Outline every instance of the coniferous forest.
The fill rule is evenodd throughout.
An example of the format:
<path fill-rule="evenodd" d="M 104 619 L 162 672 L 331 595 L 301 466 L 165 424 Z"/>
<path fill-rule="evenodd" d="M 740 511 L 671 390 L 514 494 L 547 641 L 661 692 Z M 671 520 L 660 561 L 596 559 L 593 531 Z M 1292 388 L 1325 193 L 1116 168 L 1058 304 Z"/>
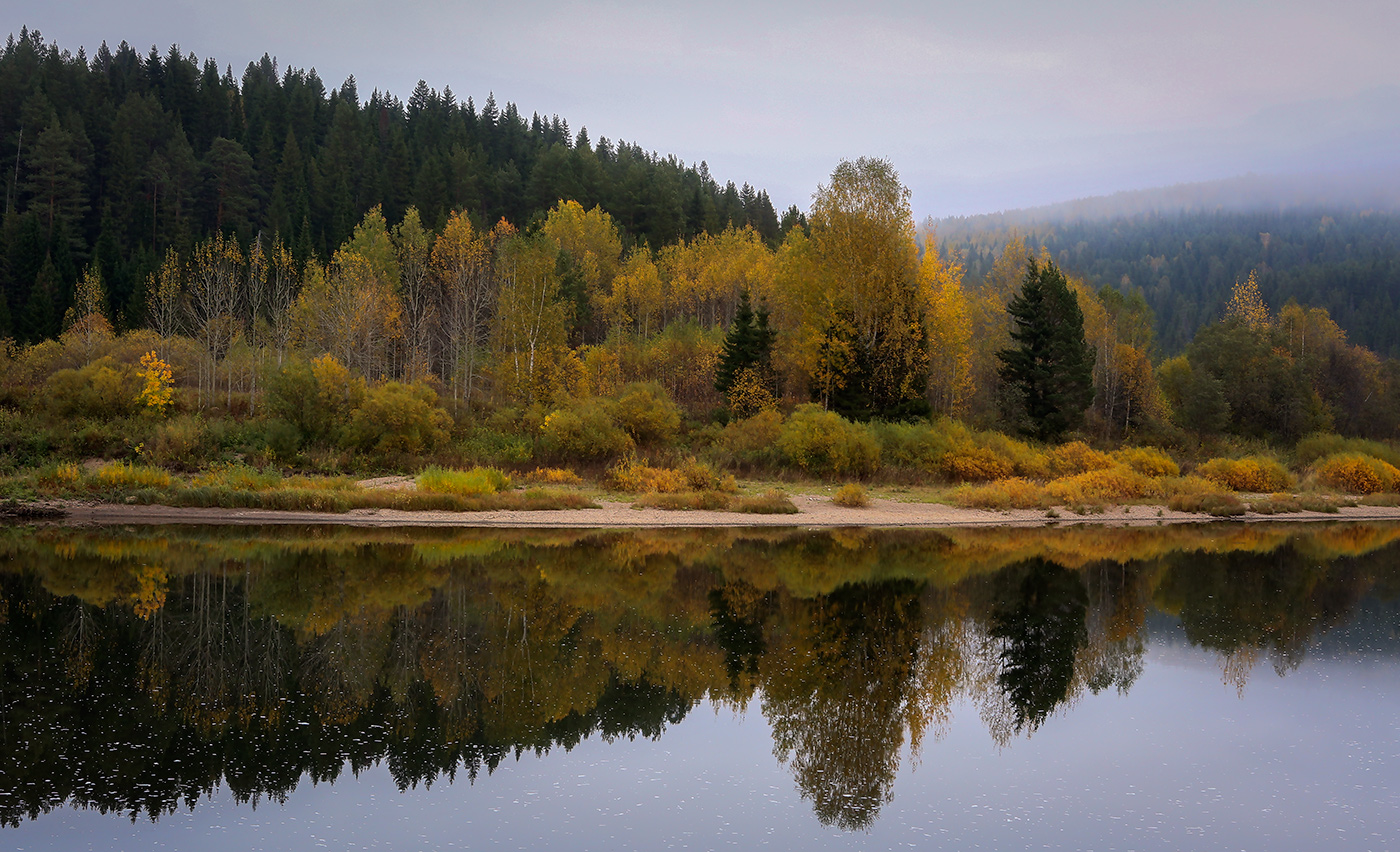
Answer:
<path fill-rule="evenodd" d="M 1194 510 L 1244 512 L 1239 492 L 1271 495 L 1258 511 L 1349 501 L 1399 499 L 1400 339 L 1389 294 L 1400 271 L 1395 215 L 1337 210 L 1129 216 L 1014 226 L 996 216 L 944 222 L 921 232 L 894 164 L 870 157 L 840 162 L 806 208 L 777 215 L 765 191 L 716 180 L 707 169 L 498 103 L 418 86 L 405 104 L 389 93 L 359 94 L 353 78 L 331 89 L 314 74 L 264 57 L 241 73 L 172 49 L 141 54 L 126 44 L 70 53 L 25 29 L 0 51 L 0 154 L 6 191 L 0 257 L 0 497 L 75 496 L 217 505 L 458 507 L 575 505 L 588 498 L 515 488 L 516 479 L 553 487 L 590 483 L 666 507 L 797 511 L 779 490 L 750 499 L 735 480 L 852 480 L 936 489 L 930 499 L 994 508 L 1156 501 Z M 413 474 L 416 496 L 366 494 L 351 474 Z M 860 506 L 865 494 L 853 481 L 840 499 Z"/>
<path fill-rule="evenodd" d="M 427 227 L 441 229 L 452 211 L 464 210 L 479 229 L 504 219 L 522 229 L 563 198 L 608 211 L 628 247 L 640 243 L 656 248 L 728 227 L 751 225 L 771 245 L 778 240 L 781 226 L 765 191 L 716 181 L 703 163 L 689 164 L 571 126 L 558 116 L 523 115 L 512 102 L 500 106 L 489 92 L 482 104 L 420 83 L 406 103 L 387 93 L 360 94 L 353 77 L 336 86 L 323 82 L 313 70 L 283 67 L 267 55 L 235 76 L 231 68 L 171 49 L 141 53 L 127 44 L 71 53 L 27 30 L 9 39 L 0 58 L 0 147 L 6 192 L 0 334 L 31 342 L 57 335 L 82 268 L 94 262 L 101 271 L 118 328 L 146 323 L 144 283 L 170 247 L 183 253 L 213 233 L 230 234 L 246 245 L 259 233 L 279 236 L 297 262 L 329 258 L 367 211 L 377 205 L 395 223 L 413 206 Z"/>

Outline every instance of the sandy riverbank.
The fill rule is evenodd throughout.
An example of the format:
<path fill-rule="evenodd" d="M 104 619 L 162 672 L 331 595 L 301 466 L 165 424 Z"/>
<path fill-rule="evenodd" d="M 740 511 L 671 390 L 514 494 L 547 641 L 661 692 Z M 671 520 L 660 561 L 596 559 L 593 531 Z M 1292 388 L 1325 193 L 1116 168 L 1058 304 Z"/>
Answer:
<path fill-rule="evenodd" d="M 629 503 L 600 501 L 599 508 L 543 511 L 497 511 L 463 512 L 359 509 L 340 514 L 305 511 L 250 510 L 215 508 L 184 508 L 144 505 L 104 504 L 66 501 L 48 504 L 62 513 L 55 519 L 68 524 L 323 524 L 373 526 L 461 527 L 616 528 L 793 526 L 819 528 L 846 527 L 914 527 L 1039 526 L 1050 524 L 1154 525 L 1164 523 L 1195 523 L 1222 519 L 1153 506 L 1112 507 L 1100 514 L 1079 515 L 1060 508 L 1056 518 L 1039 509 L 998 511 L 967 509 L 932 503 L 907 503 L 875 498 L 867 509 L 836 506 L 825 496 L 796 494 L 792 497 L 799 514 L 771 515 L 686 510 L 634 509 Z M 1305 512 L 1271 515 L 1248 514 L 1226 520 L 1253 522 L 1276 521 L 1400 521 L 1400 507 L 1343 507 L 1337 513 Z"/>

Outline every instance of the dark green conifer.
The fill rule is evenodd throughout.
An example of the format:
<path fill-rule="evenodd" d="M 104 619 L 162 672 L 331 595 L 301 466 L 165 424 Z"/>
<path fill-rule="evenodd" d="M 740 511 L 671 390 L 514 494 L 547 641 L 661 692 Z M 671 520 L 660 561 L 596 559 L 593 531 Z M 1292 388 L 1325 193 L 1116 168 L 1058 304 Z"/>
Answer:
<path fill-rule="evenodd" d="M 1052 261 L 1040 266 L 1032 257 L 1019 294 L 1006 307 L 1015 324 L 1011 335 L 1017 346 L 998 352 L 1000 378 L 1015 392 L 1018 411 L 1010 412 L 1023 432 L 1042 440 L 1052 440 L 1079 426 L 1094 395 L 1093 368 L 1096 352 L 1085 340 L 1082 314 L 1077 299 L 1060 270 Z"/>
<path fill-rule="evenodd" d="M 716 373 L 715 388 L 722 393 L 728 393 L 744 369 L 756 370 L 767 382 L 770 371 L 771 347 L 776 333 L 768 326 L 768 312 L 763 309 L 755 312 L 752 307 L 748 292 L 742 294 L 734 319 L 726 336 Z"/>

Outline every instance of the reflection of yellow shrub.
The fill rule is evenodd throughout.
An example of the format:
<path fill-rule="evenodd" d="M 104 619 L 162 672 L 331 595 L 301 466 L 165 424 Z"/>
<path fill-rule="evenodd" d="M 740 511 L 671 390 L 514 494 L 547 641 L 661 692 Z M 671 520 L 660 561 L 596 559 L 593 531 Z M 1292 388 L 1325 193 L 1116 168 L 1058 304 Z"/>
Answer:
<path fill-rule="evenodd" d="M 1144 475 L 1152 477 L 1177 476 L 1181 473 L 1177 463 L 1163 451 L 1154 447 L 1136 447 L 1118 450 L 1112 455 L 1117 461 Z"/>
<path fill-rule="evenodd" d="M 986 448 L 966 445 L 948 451 L 940 461 L 945 474 L 951 480 L 963 482 L 984 482 L 1005 479 L 1011 476 L 1015 471 L 1013 463 L 1009 460 Z"/>
<path fill-rule="evenodd" d="M 1290 490 L 1294 485 L 1294 479 L 1284 467 L 1275 460 L 1256 456 L 1241 459 L 1213 459 L 1202 465 L 1198 470 L 1199 475 L 1236 491 L 1268 493 Z"/>
<path fill-rule="evenodd" d="M 1114 460 L 1106 453 L 1094 450 L 1082 441 L 1074 441 L 1054 448 L 1048 453 L 1051 472 L 1057 477 L 1071 476 L 1091 471 L 1109 468 L 1114 465 Z"/>
<path fill-rule="evenodd" d="M 1314 474 L 1318 483 L 1350 494 L 1371 494 L 1394 491 L 1400 479 L 1400 470 L 1387 462 L 1364 454 L 1352 452 L 1331 455 L 1318 462 L 1314 469 Z"/>
<path fill-rule="evenodd" d="M 1075 475 L 1057 479 L 1047 484 L 1046 491 L 1053 499 L 1068 505 L 1075 505 L 1080 503 L 1138 499 L 1161 494 L 1161 486 L 1153 480 L 1129 468 L 1121 467 L 1093 470 Z"/>
<path fill-rule="evenodd" d="M 1049 500 L 1044 488 L 1038 484 L 1023 478 L 1007 478 L 994 482 L 977 486 L 966 486 L 957 490 L 953 496 L 954 501 L 961 507 L 1001 510 L 1013 508 L 1043 508 L 1049 505 Z"/>

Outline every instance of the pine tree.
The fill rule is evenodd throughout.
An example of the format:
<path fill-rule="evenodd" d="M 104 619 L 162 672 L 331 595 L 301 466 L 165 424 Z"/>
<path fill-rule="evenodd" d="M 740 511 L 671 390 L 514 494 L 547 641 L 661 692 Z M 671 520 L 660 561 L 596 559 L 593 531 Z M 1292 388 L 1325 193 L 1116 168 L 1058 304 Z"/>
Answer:
<path fill-rule="evenodd" d="M 1018 393 L 1025 420 L 1021 425 L 1022 431 L 1042 440 L 1057 439 L 1080 424 L 1094 394 L 1093 377 L 1095 349 L 1085 341 L 1082 312 L 1062 273 L 1052 261 L 1041 266 L 1031 258 L 1021 290 L 1006 307 L 1014 325 L 1010 336 L 1018 346 L 997 352 L 1000 378 Z"/>

